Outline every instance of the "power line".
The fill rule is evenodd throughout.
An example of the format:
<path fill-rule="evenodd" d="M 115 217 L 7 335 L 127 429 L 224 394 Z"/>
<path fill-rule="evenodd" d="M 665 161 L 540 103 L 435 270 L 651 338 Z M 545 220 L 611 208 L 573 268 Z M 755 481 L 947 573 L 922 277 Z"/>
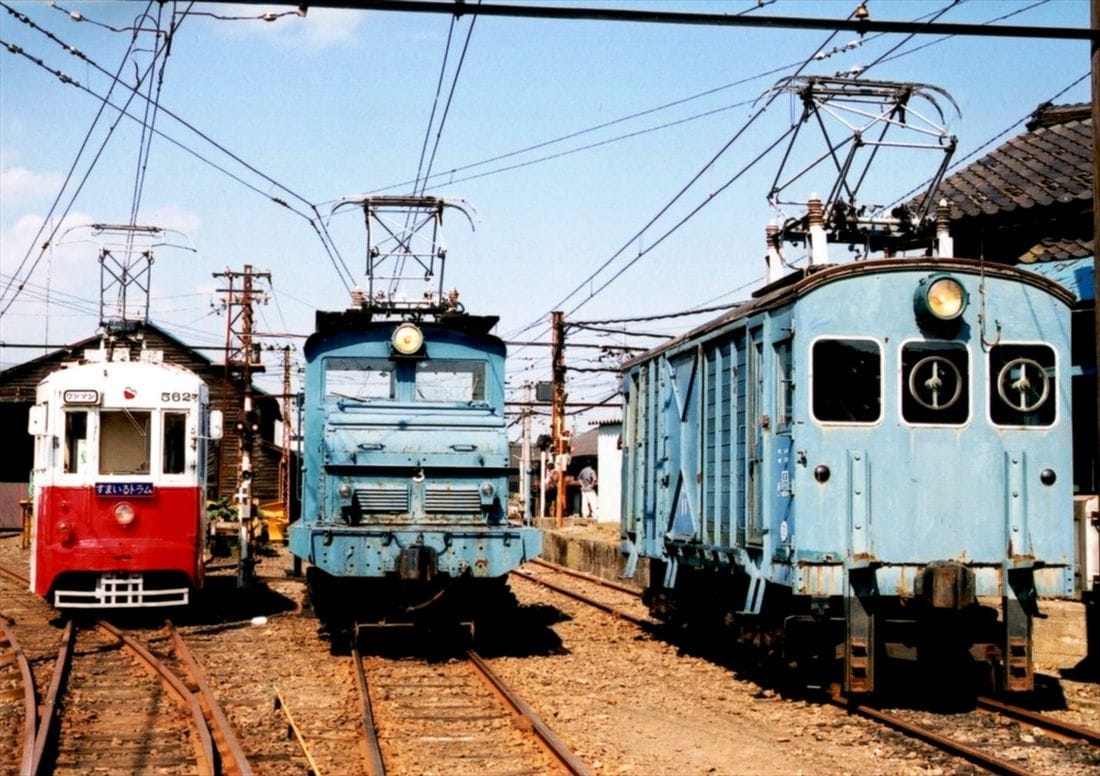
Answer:
<path fill-rule="evenodd" d="M 150 128 L 153 133 L 266 199 L 284 207 L 308 222 L 320 241 L 323 248 L 349 293 L 355 282 L 353 275 L 340 254 L 316 205 L 292 189 L 268 175 L 195 126 L 167 108 L 160 106 L 159 110 L 247 170 L 306 206 L 308 213 L 293 207 L 285 200 L 266 192 L 161 131 Z M 118 78 L 117 74 L 113 76 L 79 50 L 38 25 L 29 17 L 13 9 L 6 3 L 0 2 L 0 6 L 22 23 L 47 37 L 68 53 L 79 58 L 98 71 L 113 78 L 112 89 Z M 102 97 L 60 71 L 49 68 L 42 60 L 25 53 L 21 47 L 0 41 L 12 53 L 20 54 L 65 82 L 108 104 L 113 108 L 144 127 L 146 123 L 110 102 L 110 94 Z M 180 16 L 181 20 L 189 15 L 210 15 L 194 13 L 189 6 Z"/>

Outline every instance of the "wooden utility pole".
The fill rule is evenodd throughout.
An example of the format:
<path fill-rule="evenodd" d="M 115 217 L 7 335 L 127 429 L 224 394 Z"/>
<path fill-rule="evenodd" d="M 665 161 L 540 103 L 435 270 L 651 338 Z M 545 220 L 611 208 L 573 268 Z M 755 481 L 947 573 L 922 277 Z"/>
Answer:
<path fill-rule="evenodd" d="M 528 381 L 524 386 L 525 392 L 525 405 L 522 411 L 522 437 L 520 487 L 523 500 L 523 524 L 530 524 L 532 515 L 531 500 L 531 444 L 532 420 L 531 416 L 532 388 L 532 383 Z"/>
<path fill-rule="evenodd" d="M 287 345 L 283 347 L 282 362 L 283 371 L 282 378 L 282 453 L 279 465 L 278 497 L 283 507 L 285 521 L 290 522 L 290 472 L 292 437 L 291 400 L 291 346 Z"/>
<path fill-rule="evenodd" d="M 242 405 L 238 412 L 235 426 L 238 434 L 237 500 L 239 528 L 238 588 L 252 587 L 255 560 L 252 556 L 251 547 L 253 531 L 252 488 L 253 469 L 251 456 L 255 437 L 259 431 L 259 417 L 253 406 L 251 388 L 251 374 L 264 370 L 253 345 L 253 305 L 255 301 L 254 279 L 263 278 L 270 282 L 270 272 L 254 272 L 251 265 L 245 265 L 243 272 L 227 270 L 223 273 L 214 273 L 214 277 L 225 277 L 228 281 L 228 288 L 218 290 L 226 294 L 227 318 L 227 334 L 223 412 L 229 417 L 227 403 L 231 379 L 239 380 L 243 393 Z M 226 460 L 225 451 L 221 449 L 219 465 L 219 497 L 222 484 L 222 471 Z M 233 284 L 239 277 L 242 281 L 242 290 L 238 292 Z"/>
<path fill-rule="evenodd" d="M 552 314 L 552 434 L 556 483 L 555 524 L 559 529 L 564 525 L 564 507 L 566 496 L 564 456 L 565 452 L 564 411 L 566 401 L 564 351 L 564 313 L 555 310 Z"/>

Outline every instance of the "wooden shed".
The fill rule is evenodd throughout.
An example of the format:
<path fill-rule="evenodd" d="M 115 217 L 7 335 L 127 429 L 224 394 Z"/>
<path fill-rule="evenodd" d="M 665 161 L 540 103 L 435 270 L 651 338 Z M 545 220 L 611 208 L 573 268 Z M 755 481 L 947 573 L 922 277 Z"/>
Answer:
<path fill-rule="evenodd" d="M 79 360 L 85 351 L 99 349 L 102 337 L 96 335 L 0 372 L 0 427 L 9 432 L 5 443 L 6 453 L 0 460 L 0 528 L 18 528 L 21 521 L 20 501 L 28 498 L 28 482 L 33 463 L 33 439 L 27 432 L 29 408 L 34 404 L 37 385 L 48 374 L 66 362 Z M 209 499 L 233 498 L 237 488 L 236 471 L 240 456 L 239 440 L 235 424 L 244 397 L 244 386 L 227 375 L 224 365 L 216 363 L 151 323 L 134 324 L 128 333 L 115 339 L 115 347 L 122 341 L 130 345 L 132 357 L 136 358 L 141 348 L 163 351 L 165 362 L 177 364 L 195 372 L 203 378 L 210 391 L 212 407 L 222 410 L 225 417 L 225 435 L 216 449 L 217 460 L 208 490 Z M 279 494 L 279 473 L 284 451 L 274 438 L 275 420 L 283 420 L 279 398 L 252 387 L 253 404 L 260 413 L 260 440 L 253 450 L 252 496 L 261 504 L 277 501 Z M 296 500 L 296 460 L 290 460 L 289 465 L 292 502 Z"/>

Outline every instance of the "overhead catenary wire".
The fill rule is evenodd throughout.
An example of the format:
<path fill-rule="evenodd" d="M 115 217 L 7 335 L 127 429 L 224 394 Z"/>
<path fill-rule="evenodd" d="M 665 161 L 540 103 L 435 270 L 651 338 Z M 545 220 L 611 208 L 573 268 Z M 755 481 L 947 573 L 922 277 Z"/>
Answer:
<path fill-rule="evenodd" d="M 46 249 L 60 229 L 64 219 L 90 176 L 91 172 L 104 150 L 118 123 L 112 125 L 72 195 L 60 218 L 54 222 L 53 218 L 89 144 L 93 133 L 107 109 L 110 95 L 119 84 L 121 73 L 136 45 L 137 37 L 133 37 L 115 73 L 110 75 L 111 81 L 107 96 L 101 99 L 101 104 L 87 131 L 65 178 L 49 210 L 19 265 L 12 274 L 13 279 L 0 292 L 0 315 L 5 315 L 18 295 L 23 282 L 34 272 L 45 253 Z M 0 44 L 13 53 L 21 54 L 58 77 L 62 82 L 77 83 L 59 71 L 50 70 L 44 63 L 29 56 L 19 47 L 0 40 Z M 49 223 L 55 223 L 46 242 L 42 244 L 37 256 L 26 273 L 24 281 L 18 281 L 46 227 Z M 127 107 L 138 93 L 132 89 L 127 102 Z M 15 292 L 8 296 L 14 286 Z M 5 3 L 4 7 L 13 12 Z M 151 7 L 152 0 L 146 7 Z"/>
<path fill-rule="evenodd" d="M 287 209 L 307 221 L 321 243 L 322 247 L 348 292 L 355 284 L 355 279 L 336 246 L 319 211 L 319 206 L 281 182 L 266 174 L 205 132 L 164 106 L 159 106 L 158 110 L 166 115 L 251 173 L 305 206 L 306 212 L 294 207 L 286 200 L 268 193 L 158 129 L 152 127 L 151 132 L 264 198 Z M 112 89 L 118 78 L 117 74 L 113 76 L 77 48 L 67 43 L 6 3 L 0 1 L 0 6 L 20 22 L 48 38 L 68 53 L 80 59 L 96 70 L 112 78 Z M 110 102 L 110 92 L 104 98 L 59 70 L 51 68 L 41 59 L 32 56 L 17 45 L 0 40 L 0 44 L 12 53 L 21 55 L 54 75 L 63 83 L 74 86 L 109 105 L 137 123 L 144 125 L 141 119 L 129 113 L 124 109 Z M 180 16 L 180 20 L 195 14 L 189 6 Z M 123 61 L 129 59 L 129 51 Z"/>

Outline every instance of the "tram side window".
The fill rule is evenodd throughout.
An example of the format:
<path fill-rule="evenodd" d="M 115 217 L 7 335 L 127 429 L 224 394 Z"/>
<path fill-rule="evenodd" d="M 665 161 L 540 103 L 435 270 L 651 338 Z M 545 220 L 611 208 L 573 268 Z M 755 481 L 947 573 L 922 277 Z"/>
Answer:
<path fill-rule="evenodd" d="M 945 342 L 916 342 L 906 344 L 901 350 L 902 370 L 902 417 L 908 422 L 918 424 L 960 425 L 968 421 L 970 408 L 969 386 L 970 378 L 968 351 L 964 345 Z"/>
<path fill-rule="evenodd" d="M 181 474 L 185 471 L 186 427 L 187 414 L 180 412 L 166 412 L 163 417 L 164 425 L 163 454 L 163 474 Z"/>
<path fill-rule="evenodd" d="M 992 347 L 989 356 L 989 402 L 991 419 L 996 425 L 1044 427 L 1052 425 L 1056 418 L 1055 354 L 1053 349 L 1046 345 L 1003 344 Z"/>
<path fill-rule="evenodd" d="M 146 474 L 150 472 L 150 411 L 101 411 L 100 416 L 100 446 L 99 450 L 101 474 Z"/>
<path fill-rule="evenodd" d="M 485 401 L 485 362 L 468 360 L 429 360 L 417 363 L 415 380 L 417 401 L 458 402 Z"/>
<path fill-rule="evenodd" d="M 87 464 L 87 441 L 88 415 L 87 411 L 66 411 L 65 416 L 65 445 L 64 468 L 65 473 L 79 473 L 84 471 Z"/>
<path fill-rule="evenodd" d="M 326 399 L 333 398 L 345 398 L 365 401 L 395 398 L 395 365 L 390 359 L 376 358 L 334 357 L 325 359 L 325 371 L 324 375 Z"/>
<path fill-rule="evenodd" d="M 850 423 L 874 423 L 881 417 L 881 353 L 878 343 L 865 340 L 837 339 L 823 339 L 815 342 L 812 349 L 812 407 L 814 416 L 818 421 Z"/>

